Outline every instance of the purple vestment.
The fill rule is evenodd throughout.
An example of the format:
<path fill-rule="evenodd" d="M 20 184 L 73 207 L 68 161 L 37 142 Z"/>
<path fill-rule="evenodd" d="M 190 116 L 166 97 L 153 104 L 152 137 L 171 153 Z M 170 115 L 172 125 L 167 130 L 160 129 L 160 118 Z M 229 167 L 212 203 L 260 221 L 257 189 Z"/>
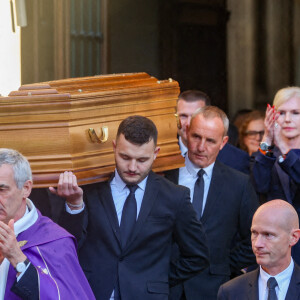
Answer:
<path fill-rule="evenodd" d="M 75 238 L 48 218 L 43 216 L 38 212 L 39 216 L 36 222 L 26 230 L 18 235 L 17 241 L 28 241 L 21 249 L 35 267 L 38 273 L 40 298 L 41 300 L 72 299 L 95 299 L 87 280 L 79 264 L 76 251 L 76 245 Z M 10 290 L 16 279 L 16 272 L 10 264 L 8 275 L 4 300 L 16 300 L 21 299 Z"/>

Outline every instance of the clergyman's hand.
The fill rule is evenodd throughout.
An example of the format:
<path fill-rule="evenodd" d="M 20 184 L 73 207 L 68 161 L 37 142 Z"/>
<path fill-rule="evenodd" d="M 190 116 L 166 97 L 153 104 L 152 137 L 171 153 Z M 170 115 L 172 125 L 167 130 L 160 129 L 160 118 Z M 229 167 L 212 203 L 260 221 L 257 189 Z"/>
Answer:
<path fill-rule="evenodd" d="M 65 198 L 70 209 L 79 209 L 84 206 L 83 205 L 83 190 L 78 186 L 76 177 L 72 172 L 65 171 L 65 172 L 60 174 L 58 185 L 56 190 L 54 187 L 49 187 L 50 192 L 61 197 Z"/>
<path fill-rule="evenodd" d="M 1 221 L 0 222 L 0 257 L 7 258 L 14 268 L 16 267 L 17 263 L 22 262 L 26 260 L 26 257 L 20 248 L 18 242 L 14 233 L 14 221 L 15 220 L 11 219 L 8 224 L 8 225 Z"/>

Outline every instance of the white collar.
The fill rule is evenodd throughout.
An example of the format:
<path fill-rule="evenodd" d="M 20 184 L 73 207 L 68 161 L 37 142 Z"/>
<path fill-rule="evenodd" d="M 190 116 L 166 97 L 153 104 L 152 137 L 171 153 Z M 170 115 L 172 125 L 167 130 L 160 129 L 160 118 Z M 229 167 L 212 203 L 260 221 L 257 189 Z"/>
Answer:
<path fill-rule="evenodd" d="M 178 141 L 181 152 L 181 154 L 184 158 L 185 157 L 188 151 L 188 149 L 184 144 L 180 135 Z"/>
<path fill-rule="evenodd" d="M 116 185 L 117 188 L 119 192 L 120 192 L 125 189 L 127 184 L 123 181 L 119 174 L 118 173 L 116 168 L 115 170 L 115 175 L 111 183 L 111 184 Z M 137 184 L 139 188 L 145 191 L 147 181 L 148 177 L 148 175 L 146 178 L 141 181 L 141 182 Z"/>
<path fill-rule="evenodd" d="M 195 166 L 189 159 L 187 154 L 185 157 L 185 165 L 187 170 L 193 177 L 197 177 L 198 175 L 198 171 L 202 168 Z M 213 169 L 215 162 L 214 162 L 205 168 L 202 169 L 205 171 L 205 175 L 211 178 L 212 176 Z"/>
<path fill-rule="evenodd" d="M 24 216 L 16 222 L 15 221 L 14 227 L 14 231 L 16 236 L 18 236 L 18 234 L 26 230 L 33 225 L 36 221 L 38 217 L 37 209 L 36 208 L 30 199 L 27 198 L 26 201 L 26 210 Z"/>
<path fill-rule="evenodd" d="M 261 265 L 260 268 L 260 276 L 264 286 L 267 286 L 267 282 L 270 277 L 275 277 L 276 280 L 278 285 L 278 289 L 281 290 L 282 288 L 282 284 L 284 280 L 288 280 L 291 278 L 294 268 L 294 263 L 292 258 L 291 261 L 289 265 L 286 269 L 274 276 L 272 276 L 262 269 Z"/>

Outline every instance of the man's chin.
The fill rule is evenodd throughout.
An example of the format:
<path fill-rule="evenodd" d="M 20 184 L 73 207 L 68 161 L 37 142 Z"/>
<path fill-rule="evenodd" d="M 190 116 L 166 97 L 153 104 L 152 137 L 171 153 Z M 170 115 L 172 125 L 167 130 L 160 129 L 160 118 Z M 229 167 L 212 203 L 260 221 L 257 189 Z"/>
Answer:
<path fill-rule="evenodd" d="M 256 259 L 257 263 L 258 264 L 263 266 L 268 264 L 268 262 L 269 258 L 267 254 L 263 254 L 265 255 L 256 255 Z"/>
<path fill-rule="evenodd" d="M 196 167 L 200 168 L 204 168 L 208 166 L 208 161 L 206 157 L 207 156 L 203 156 L 197 155 L 192 154 L 191 157 L 189 157 L 191 161 Z"/>
<path fill-rule="evenodd" d="M 121 177 L 123 181 L 127 184 L 131 185 L 138 184 L 141 180 L 142 182 L 140 175 L 135 175 L 123 174 L 123 176 Z"/>

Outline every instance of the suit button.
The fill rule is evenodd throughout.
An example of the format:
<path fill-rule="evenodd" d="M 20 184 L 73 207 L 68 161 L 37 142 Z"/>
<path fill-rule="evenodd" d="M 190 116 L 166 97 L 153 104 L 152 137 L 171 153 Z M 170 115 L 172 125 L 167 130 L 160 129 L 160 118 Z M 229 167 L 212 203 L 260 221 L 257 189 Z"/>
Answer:
<path fill-rule="evenodd" d="M 119 258 L 119 261 L 123 261 L 124 259 L 123 255 L 122 257 L 121 255 Z"/>

